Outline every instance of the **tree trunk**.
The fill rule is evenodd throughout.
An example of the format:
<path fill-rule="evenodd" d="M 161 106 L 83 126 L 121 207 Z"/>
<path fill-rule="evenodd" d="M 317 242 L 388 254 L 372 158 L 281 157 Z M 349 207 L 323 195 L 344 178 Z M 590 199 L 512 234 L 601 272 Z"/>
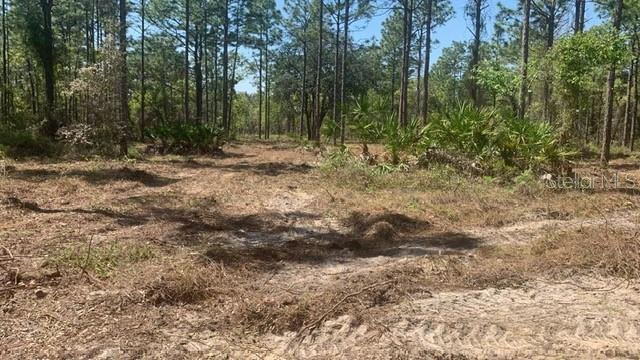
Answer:
<path fill-rule="evenodd" d="M 258 121 L 258 131 L 259 139 L 263 138 L 262 137 L 262 121 L 263 115 L 262 111 L 263 107 L 263 90 L 262 86 L 263 80 L 263 58 L 264 56 L 262 43 L 259 46 L 259 73 L 258 94 L 259 98 Z M 263 43 L 263 33 L 261 30 L 260 37 L 260 42 Z"/>
<path fill-rule="evenodd" d="M 398 117 L 399 126 L 407 126 L 408 116 L 408 92 L 409 72 L 412 32 L 412 17 L 413 0 L 403 0 L 403 40 L 402 61 L 400 81 L 400 93 Z"/>
<path fill-rule="evenodd" d="M 0 104 L 0 108 L 2 115 L 8 115 L 8 66 L 8 35 L 6 23 L 6 0 L 2 0 L 2 30 L 1 28 L 2 36 L 2 62 L 3 66 L 2 71 L 2 87 L 0 95 L 1 99 Z"/>
<path fill-rule="evenodd" d="M 613 107 L 614 99 L 614 91 L 616 75 L 616 64 L 611 64 L 607 78 L 607 84 L 605 100 L 605 112 L 603 124 L 602 151 L 600 160 L 603 167 L 607 167 L 610 159 L 611 134 L 612 126 Z M 613 22 L 615 30 L 620 31 L 623 5 L 623 0 L 616 0 L 616 9 Z"/>
<path fill-rule="evenodd" d="M 338 123 L 339 110 L 339 97 L 338 93 L 339 85 L 338 85 L 340 77 L 339 78 L 340 71 L 339 73 L 340 41 L 340 16 L 339 1 L 336 5 L 337 10 L 336 21 L 335 47 L 334 62 L 334 73 L 333 96 L 333 114 L 332 112 L 333 120 L 337 126 Z M 333 145 L 335 146 L 337 143 L 337 127 L 335 127 L 333 134 Z"/>
<path fill-rule="evenodd" d="M 202 40 L 202 26 L 196 26 L 194 53 L 194 66 L 195 88 L 196 116 L 195 120 L 198 124 L 203 122 L 203 83 L 202 60 L 202 51 L 203 47 Z"/>
<path fill-rule="evenodd" d="M 640 84 L 638 77 L 640 72 L 639 70 L 640 66 L 640 58 L 636 58 L 635 67 L 635 74 L 634 76 L 635 80 L 634 89 L 634 97 L 632 113 L 632 121 L 630 139 L 630 150 L 634 152 L 634 147 L 636 130 L 638 125 L 638 110 L 640 98 L 639 97 L 639 91 L 638 87 Z"/>
<path fill-rule="evenodd" d="M 229 104 L 228 100 L 229 94 L 229 58 L 228 54 L 229 40 L 229 0 L 225 0 L 225 17 L 223 20 L 224 35 L 223 36 L 223 64 L 222 107 L 222 120 L 224 128 L 225 136 L 228 140 L 230 134 L 229 123 Z"/>
<path fill-rule="evenodd" d="M 145 141 L 145 126 L 146 120 L 145 116 L 146 96 L 146 83 L 145 52 L 145 40 L 146 36 L 145 34 L 146 18 L 145 13 L 146 7 L 145 0 L 141 0 L 141 75 L 140 73 L 141 81 L 140 111 L 140 121 L 139 125 L 140 131 L 140 137 L 141 141 Z"/>
<path fill-rule="evenodd" d="M 631 116 L 633 116 L 632 112 L 633 92 L 634 75 L 635 59 L 631 61 L 631 62 L 627 79 L 627 90 L 625 106 L 624 114 L 623 137 L 623 145 L 627 147 L 630 143 L 631 127 Z"/>
<path fill-rule="evenodd" d="M 341 63 L 341 75 L 340 106 L 339 110 L 341 138 L 341 145 L 344 145 L 345 141 L 346 133 L 346 115 L 342 114 L 345 109 L 346 99 L 345 89 L 346 77 L 345 78 L 346 73 L 347 55 L 349 39 L 350 3 L 350 0 L 345 0 L 345 17 L 344 22 L 343 49 Z"/>
<path fill-rule="evenodd" d="M 324 0 L 319 0 L 318 30 L 318 42 L 317 57 L 316 82 L 314 110 L 314 115 L 313 138 L 319 145 L 320 142 L 321 113 L 322 70 L 323 64 L 323 29 L 324 7 Z"/>
<path fill-rule="evenodd" d="M 265 46 L 265 104 L 265 138 L 269 140 L 271 132 L 270 103 L 270 87 L 269 62 L 269 33 L 268 28 L 265 33 L 265 37 L 266 41 Z"/>
<path fill-rule="evenodd" d="M 301 139 L 304 135 L 305 118 L 307 110 L 307 68 L 308 64 L 307 43 L 307 24 L 305 24 L 303 36 L 303 70 L 302 75 L 301 98 L 301 102 L 300 125 L 300 135 Z"/>
<path fill-rule="evenodd" d="M 54 138 L 58 129 L 58 123 L 55 117 L 55 83 L 54 60 L 54 41 L 52 25 L 52 14 L 53 0 L 40 0 L 41 10 L 42 8 L 44 22 L 43 27 L 43 51 L 41 55 L 41 59 L 44 70 L 46 100 L 45 115 L 45 126 L 44 128 L 45 134 L 51 138 Z"/>
<path fill-rule="evenodd" d="M 218 71 L 218 40 L 217 36 L 214 40 L 213 68 L 213 123 L 215 127 L 217 125 L 219 112 L 218 109 L 218 92 L 219 94 L 218 88 L 219 84 Z"/>
<path fill-rule="evenodd" d="M 424 77 L 423 86 L 424 88 L 422 104 L 422 121 L 423 127 L 427 125 L 429 118 L 429 112 L 430 108 L 429 104 L 430 88 L 430 65 L 432 24 L 433 0 L 428 0 L 427 7 L 426 32 L 425 47 L 425 56 Z"/>
<path fill-rule="evenodd" d="M 521 58 L 521 81 L 519 98 L 518 117 L 520 119 L 524 119 L 526 113 L 527 103 L 528 81 L 529 46 L 529 36 L 530 10 L 531 0 L 525 0 L 524 2 L 522 32 Z"/>
<path fill-rule="evenodd" d="M 37 115 L 38 108 L 37 105 L 37 93 L 35 83 L 35 78 L 32 64 L 31 60 L 28 58 L 26 59 L 27 65 L 28 74 L 30 89 L 30 100 L 32 113 L 33 115 Z"/>
<path fill-rule="evenodd" d="M 189 122 L 190 118 L 189 99 L 190 95 L 189 86 L 189 61 L 190 29 L 190 0 L 185 0 L 185 11 L 186 9 L 185 20 L 186 23 L 185 28 L 185 43 L 184 78 L 184 118 L 185 122 Z"/>
<path fill-rule="evenodd" d="M 204 63 L 204 122 L 208 125 L 210 120 L 209 116 L 210 114 L 209 83 L 209 70 L 208 35 L 209 23 L 207 3 L 205 2 L 200 4 L 204 11 L 203 18 L 203 24 L 202 47 L 202 52 Z"/>
<path fill-rule="evenodd" d="M 580 33 L 584 30 L 584 22 L 585 10 L 586 0 L 575 0 L 575 7 L 574 26 L 573 24 L 575 34 Z"/>
<path fill-rule="evenodd" d="M 476 71 L 480 61 L 480 48 L 481 42 L 482 20 L 483 0 L 473 0 L 475 5 L 473 19 L 474 31 L 473 35 L 472 56 L 470 66 L 472 73 Z M 476 78 L 471 81 L 471 97 L 473 102 L 476 107 L 480 107 L 480 93 Z"/>
<path fill-rule="evenodd" d="M 234 24 L 235 22 L 236 31 L 234 52 L 234 56 L 232 69 L 231 80 L 231 85 L 228 97 L 229 97 L 228 113 L 227 118 L 229 129 L 231 129 L 233 110 L 233 103 L 235 92 L 235 84 L 236 72 L 238 60 L 238 55 L 240 43 L 240 12 L 243 7 L 243 4 L 237 4 Z"/>
<path fill-rule="evenodd" d="M 121 59 L 120 98 L 120 124 L 121 128 L 120 151 L 121 156 L 126 156 L 128 153 L 129 119 L 129 91 L 128 80 L 129 78 L 127 62 L 127 0 L 119 0 L 119 11 L 120 15 L 119 22 L 119 43 Z"/>
<path fill-rule="evenodd" d="M 557 10 L 555 1 L 551 1 L 548 6 L 547 21 L 547 26 L 545 40 L 545 52 L 549 53 L 553 47 L 555 38 L 556 22 L 556 12 Z M 552 110 L 551 112 L 552 93 L 551 80 L 547 73 L 544 78 L 543 91 L 543 118 L 548 122 L 552 122 Z"/>

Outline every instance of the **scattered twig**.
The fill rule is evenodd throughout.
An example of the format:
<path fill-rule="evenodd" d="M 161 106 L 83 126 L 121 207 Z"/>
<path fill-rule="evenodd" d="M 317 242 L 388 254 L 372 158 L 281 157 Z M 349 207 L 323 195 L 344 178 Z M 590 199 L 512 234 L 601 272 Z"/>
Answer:
<path fill-rule="evenodd" d="M 0 248 L 3 249 L 8 257 L 8 259 L 5 258 L 4 260 L 7 261 L 15 259 L 12 253 L 7 247 L 0 245 Z M 0 261 L 2 261 L 2 258 L 0 258 Z"/>
<path fill-rule="evenodd" d="M 296 338 L 304 339 L 306 332 L 309 335 L 316 329 L 320 326 L 323 321 L 341 305 L 348 300 L 365 292 L 373 289 L 377 287 L 383 286 L 389 284 L 393 282 L 393 280 L 388 280 L 388 281 L 376 283 L 367 286 L 356 292 L 345 295 L 342 299 L 335 304 L 328 310 L 324 313 L 316 320 L 309 324 L 304 327 L 297 333 Z"/>
<path fill-rule="evenodd" d="M 324 187 L 321 187 L 329 196 L 331 198 L 331 202 L 335 202 L 336 200 L 336 199 L 329 191 L 329 190 Z"/>
<path fill-rule="evenodd" d="M 89 263 L 90 258 L 91 254 L 92 247 L 93 241 L 93 235 L 92 235 L 89 240 L 87 251 L 85 259 L 81 268 L 82 273 L 87 273 L 86 269 Z"/>
<path fill-rule="evenodd" d="M 7 247 L 0 245 L 0 249 L 3 250 L 5 255 L 0 256 L 0 268 L 4 270 L 9 276 L 13 275 L 14 279 L 13 280 L 14 285 L 17 285 L 18 283 L 20 269 L 17 267 L 13 267 L 11 268 L 2 263 L 11 263 L 17 260 L 12 253 Z"/>
<path fill-rule="evenodd" d="M 93 241 L 93 235 L 92 235 L 89 240 L 87 251 L 87 256 L 86 254 L 85 260 L 81 268 L 81 271 L 82 275 L 86 276 L 90 283 L 99 287 L 100 288 L 104 288 L 101 282 L 90 274 L 87 270 L 87 266 L 88 266 L 91 254 Z"/>
<path fill-rule="evenodd" d="M 623 279 L 618 283 L 612 286 L 594 287 L 590 287 L 578 284 L 573 281 L 550 281 L 543 279 L 539 279 L 539 281 L 545 283 L 549 285 L 565 285 L 572 286 L 581 290 L 589 292 L 610 292 L 619 289 L 622 285 L 626 283 L 628 288 L 630 281 L 627 279 Z"/>

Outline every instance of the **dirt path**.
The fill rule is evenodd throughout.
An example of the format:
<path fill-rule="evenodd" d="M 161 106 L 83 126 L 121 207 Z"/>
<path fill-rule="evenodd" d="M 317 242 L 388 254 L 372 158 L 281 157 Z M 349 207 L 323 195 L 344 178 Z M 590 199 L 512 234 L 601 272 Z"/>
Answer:
<path fill-rule="evenodd" d="M 633 358 L 639 355 L 640 302 L 638 285 L 626 287 L 617 280 L 611 279 L 597 281 L 589 280 L 579 286 L 601 288 L 605 291 L 588 291 L 569 284 L 530 283 L 523 289 L 488 290 L 461 292 L 437 293 L 431 298 L 411 301 L 386 310 L 378 320 L 382 324 L 373 330 L 365 326 L 352 326 L 352 319 L 347 316 L 326 323 L 314 339 L 310 339 L 297 348 L 294 356 L 332 358 L 336 357 L 347 358 L 365 353 L 371 358 L 387 358 L 395 356 L 418 358 L 432 354 L 466 355 L 470 358 L 575 358 Z M 273 339 L 285 343 L 291 339 L 286 337 Z"/>

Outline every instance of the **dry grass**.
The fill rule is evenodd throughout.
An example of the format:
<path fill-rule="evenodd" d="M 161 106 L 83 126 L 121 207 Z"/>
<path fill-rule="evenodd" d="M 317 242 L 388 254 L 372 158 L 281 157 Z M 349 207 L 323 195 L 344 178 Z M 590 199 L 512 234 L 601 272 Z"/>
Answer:
<path fill-rule="evenodd" d="M 65 269 L 59 282 L 47 281 L 45 276 L 24 278 L 30 285 L 10 290 L 25 299 L 37 287 L 51 286 L 52 301 L 36 303 L 39 309 L 77 308 L 95 288 L 79 276 L 70 281 L 67 277 L 80 267 L 103 279 L 106 291 L 114 290 L 119 298 L 110 316 L 119 319 L 134 315 L 179 314 L 158 326 L 165 330 L 182 326 L 180 314 L 188 309 L 212 325 L 215 332 L 281 333 L 289 331 L 309 333 L 326 320 L 348 314 L 356 322 L 375 327 L 378 315 L 439 291 L 517 287 L 539 278 L 567 279 L 580 273 L 640 279 L 640 245 L 635 229 L 595 226 L 551 232 L 532 244 L 487 246 L 479 239 L 464 236 L 470 230 L 536 221 L 596 218 L 603 213 L 638 210 L 638 202 L 634 194 L 618 192 L 582 193 L 578 191 L 553 193 L 535 186 L 502 184 L 493 179 L 469 178 L 444 169 L 387 172 L 363 168 L 312 169 L 315 156 L 295 150 L 241 145 L 224 159 L 159 157 L 135 164 L 93 162 L 48 164 L 19 162 L 0 183 L 0 233 L 14 255 L 26 256 L 8 263 L 7 250 L 0 250 L 0 265 L 19 267 L 23 275 L 32 256 L 34 269 L 43 257 Z M 437 249 L 433 254 L 389 252 L 405 245 Z M 34 303 L 15 302 L 16 316 L 27 316 Z M 87 239 L 94 235 L 100 238 L 87 257 Z M 425 354 L 426 358 L 456 358 L 441 354 Z M 375 262 L 381 258 L 390 260 L 382 266 Z M 320 274 L 339 269 L 339 275 Z"/>
<path fill-rule="evenodd" d="M 587 227 L 577 230 L 552 233 L 530 244 L 524 245 L 506 245 L 479 249 L 476 257 L 469 259 L 458 258 L 450 260 L 442 274 L 441 283 L 454 288 L 470 288 L 474 289 L 516 287 L 521 286 L 527 282 L 540 278 L 546 278 L 556 280 L 566 280 L 578 275 L 610 277 L 632 280 L 640 280 L 640 237 L 636 229 L 620 229 L 596 227 Z"/>
<path fill-rule="evenodd" d="M 179 267 L 174 267 L 166 270 L 141 287 L 146 300 L 155 305 L 170 305 L 193 304 L 203 301 L 212 297 L 215 292 L 222 284 L 223 273 L 220 268 L 212 266 L 204 266 L 186 263 Z"/>
<path fill-rule="evenodd" d="M 640 237 L 637 229 L 628 229 L 624 230 L 612 228 L 587 228 L 577 231 L 562 233 L 553 233 L 531 245 L 531 256 L 535 259 L 541 273 L 549 273 L 566 271 L 573 272 L 586 272 L 632 280 L 640 278 Z"/>

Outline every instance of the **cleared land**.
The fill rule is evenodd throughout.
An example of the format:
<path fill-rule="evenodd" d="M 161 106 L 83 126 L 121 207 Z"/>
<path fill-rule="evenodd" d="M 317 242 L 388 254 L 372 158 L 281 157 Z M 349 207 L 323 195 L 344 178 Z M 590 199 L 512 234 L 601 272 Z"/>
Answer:
<path fill-rule="evenodd" d="M 319 358 L 421 359 L 530 358 L 638 358 L 640 354 L 640 274 L 639 203 L 635 186 L 593 191 L 548 191 L 534 181 L 505 186 L 493 179 L 468 178 L 441 168 L 392 173 L 362 166 L 332 167 L 317 153 L 288 144 L 235 144 L 219 157 L 153 157 L 133 162 L 10 162 L 0 184 L 0 359 L 81 358 L 109 359 L 136 358 Z M 639 173 L 636 160 L 616 160 L 610 169 L 635 180 Z M 596 172 L 587 162 L 579 170 L 586 174 Z"/>

